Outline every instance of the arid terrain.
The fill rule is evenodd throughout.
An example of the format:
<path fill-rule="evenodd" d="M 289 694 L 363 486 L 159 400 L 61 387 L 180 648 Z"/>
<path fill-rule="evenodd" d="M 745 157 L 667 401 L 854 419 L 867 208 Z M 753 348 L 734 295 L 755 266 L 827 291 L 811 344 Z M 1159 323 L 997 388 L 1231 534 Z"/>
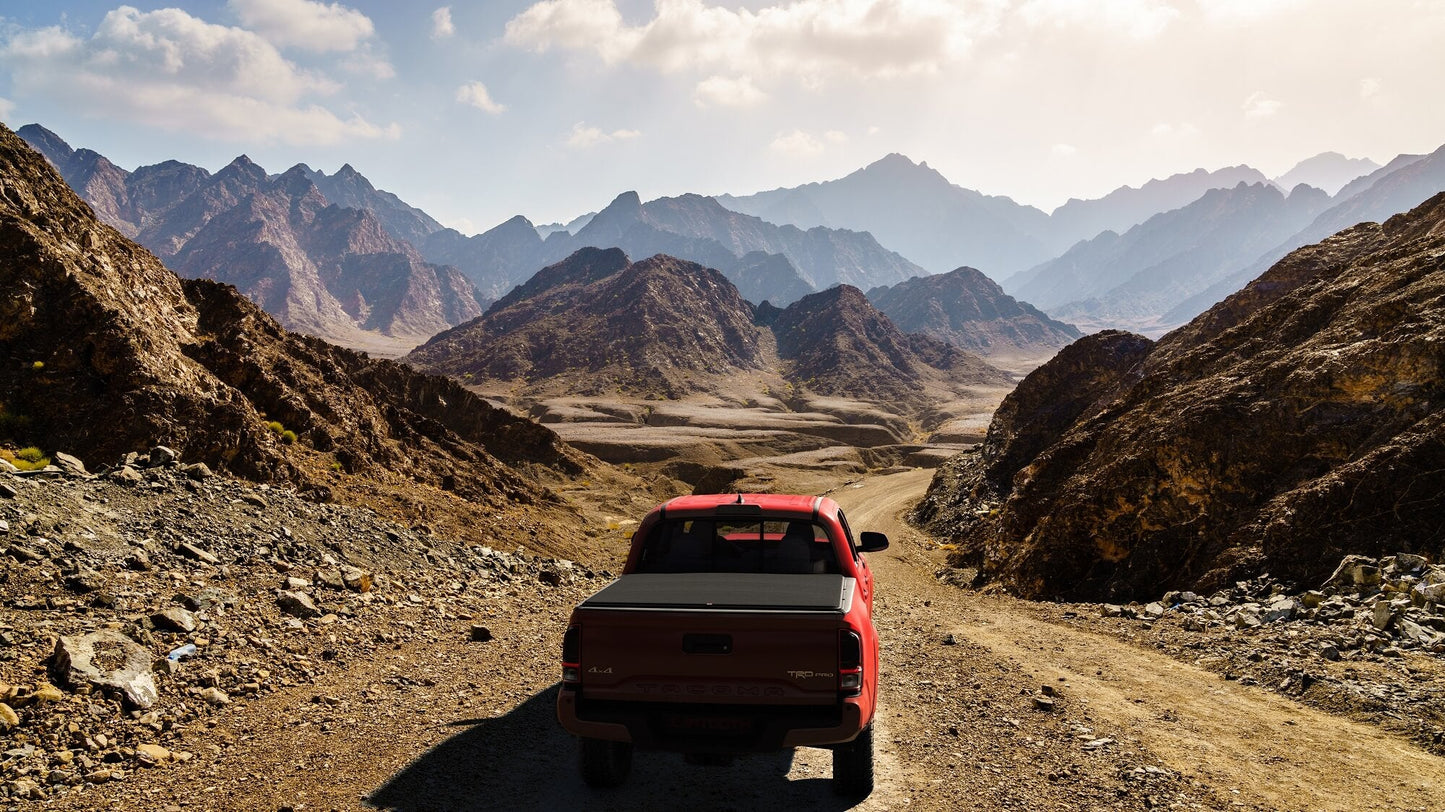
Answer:
<path fill-rule="evenodd" d="M 674 755 L 640 754 L 629 785 L 612 793 L 587 790 L 574 770 L 574 746 L 552 717 L 559 639 L 569 609 L 616 570 L 633 505 L 575 482 L 567 497 L 619 508 L 611 518 L 588 512 L 599 531 L 591 561 L 566 563 L 394 526 L 364 510 L 307 504 L 290 493 L 160 469 L 140 489 L 103 478 L 8 478 L 17 494 L 4 502 L 4 644 L 0 673 L 19 721 L 5 731 L 4 788 L 14 809 L 240 810 L 650 809 L 840 809 L 830 789 L 830 754 L 817 750 L 741 759 L 726 767 L 691 767 Z M 1445 782 L 1445 759 L 1408 739 L 1402 716 L 1425 717 L 1445 693 L 1445 672 L 1438 655 L 1420 653 L 1300 663 L 1309 670 L 1345 669 L 1359 681 L 1385 680 L 1385 698 L 1370 708 L 1292 699 L 1250 674 L 1279 664 L 1264 632 L 1196 634 L 1168 617 L 1150 623 L 1104 616 L 1099 605 L 1034 603 L 960 589 L 935 578 L 945 552 L 899 520 L 929 484 L 929 470 L 841 478 L 829 488 L 857 527 L 889 532 L 894 546 L 872 559 L 880 581 L 878 614 L 884 641 L 878 787 L 859 809 L 1432 809 Z M 40 697 L 55 637 L 108 626 L 140 626 L 156 661 L 188 641 L 200 650 L 155 674 L 160 699 L 147 712 L 128 711 L 100 694 Z M 360 593 L 332 579 L 352 567 L 372 576 L 372 590 Z M 281 589 L 314 596 L 315 614 L 285 609 Z M 194 605 L 189 633 L 156 615 Z M 1246 678 L 1205 667 L 1216 660 L 1238 663 Z M 1309 636 L 1302 624 L 1273 628 L 1276 635 Z M 182 540 L 216 557 L 210 562 L 181 547 Z M 139 551 L 150 569 L 130 563 Z"/>

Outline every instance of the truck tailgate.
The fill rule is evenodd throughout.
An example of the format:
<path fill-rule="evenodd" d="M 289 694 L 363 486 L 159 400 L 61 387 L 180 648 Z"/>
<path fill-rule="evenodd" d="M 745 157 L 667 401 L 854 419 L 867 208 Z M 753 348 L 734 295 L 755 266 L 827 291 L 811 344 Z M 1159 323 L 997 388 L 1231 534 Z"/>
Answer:
<path fill-rule="evenodd" d="M 827 704 L 837 702 L 838 635 L 854 592 L 852 580 L 839 575 L 804 575 L 702 573 L 694 574 L 637 574 L 624 576 L 579 606 L 577 616 L 581 630 L 581 691 L 588 700 L 748 704 Z"/>

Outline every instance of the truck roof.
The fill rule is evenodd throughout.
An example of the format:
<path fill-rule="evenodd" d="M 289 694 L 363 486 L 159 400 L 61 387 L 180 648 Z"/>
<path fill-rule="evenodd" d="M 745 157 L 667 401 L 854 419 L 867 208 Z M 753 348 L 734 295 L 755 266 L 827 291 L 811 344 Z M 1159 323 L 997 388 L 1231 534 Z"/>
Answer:
<path fill-rule="evenodd" d="M 720 512 L 755 512 L 759 514 L 807 517 L 811 518 L 821 515 L 836 515 L 838 509 L 836 503 L 826 497 L 786 494 L 710 494 L 677 497 L 654 509 L 664 517 L 682 515 L 715 515 Z"/>

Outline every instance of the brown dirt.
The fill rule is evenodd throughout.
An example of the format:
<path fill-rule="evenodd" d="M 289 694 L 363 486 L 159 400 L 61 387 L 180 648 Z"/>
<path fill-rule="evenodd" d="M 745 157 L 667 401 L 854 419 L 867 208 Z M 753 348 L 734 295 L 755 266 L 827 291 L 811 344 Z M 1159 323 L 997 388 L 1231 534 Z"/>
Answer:
<path fill-rule="evenodd" d="M 1152 809 L 1341 810 L 1434 808 L 1445 779 L 1445 762 L 1390 734 L 1245 686 L 1073 619 L 1060 620 L 1059 607 L 971 593 L 942 584 L 932 574 L 942 553 L 898 518 L 927 485 L 929 473 L 921 470 L 840 484 L 835 493 L 855 528 L 888 531 L 894 545 L 871 558 L 880 583 L 877 611 L 883 640 L 877 789 L 857 809 Z M 383 619 L 397 640 L 350 659 L 345 669 L 318 672 L 312 683 L 280 688 L 195 721 L 165 743 L 195 755 L 189 762 L 131 770 L 124 780 L 92 787 L 32 808 L 159 810 L 294 810 L 649 809 L 844 809 L 829 787 L 830 755 L 821 749 L 741 759 L 726 767 L 690 767 L 675 755 L 638 753 L 631 782 L 612 793 L 587 790 L 574 771 L 574 743 L 556 725 L 553 708 L 560 633 L 571 605 L 603 582 L 597 579 L 555 587 L 524 581 L 469 589 L 463 597 L 400 601 Z M 1035 699 L 1045 685 L 1056 693 L 1054 711 L 1036 710 Z M 485 622 L 495 639 L 469 643 L 470 625 Z M 610 559 L 593 565 L 616 568 L 625 528 L 619 526 Z"/>

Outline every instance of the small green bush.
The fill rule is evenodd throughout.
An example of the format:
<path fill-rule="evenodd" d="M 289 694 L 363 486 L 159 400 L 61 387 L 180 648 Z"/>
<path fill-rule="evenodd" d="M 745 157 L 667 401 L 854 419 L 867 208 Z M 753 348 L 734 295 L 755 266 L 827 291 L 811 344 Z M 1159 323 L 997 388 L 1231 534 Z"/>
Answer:
<path fill-rule="evenodd" d="M 42 469 L 49 465 L 51 461 L 38 447 L 27 447 L 15 452 L 13 464 L 23 470 L 35 470 Z"/>
<path fill-rule="evenodd" d="M 284 430 L 279 434 L 283 443 L 288 445 L 293 444 L 297 441 L 297 436 L 295 432 L 291 430 Z"/>
<path fill-rule="evenodd" d="M 278 421 L 270 421 L 265 426 L 273 433 L 277 435 L 282 435 L 284 428 L 282 424 Z"/>
<path fill-rule="evenodd" d="M 45 366 L 44 362 L 38 360 L 33 362 L 32 367 L 33 370 L 38 371 L 43 370 Z"/>

